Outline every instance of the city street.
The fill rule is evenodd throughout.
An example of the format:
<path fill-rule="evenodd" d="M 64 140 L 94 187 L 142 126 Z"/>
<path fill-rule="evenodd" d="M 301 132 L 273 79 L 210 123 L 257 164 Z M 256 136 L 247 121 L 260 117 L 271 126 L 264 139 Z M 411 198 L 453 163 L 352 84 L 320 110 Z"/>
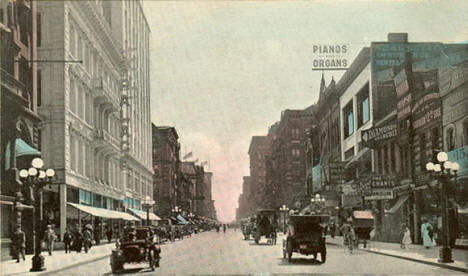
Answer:
<path fill-rule="evenodd" d="M 458 272 L 437 267 L 361 251 L 355 251 L 351 255 L 340 246 L 332 244 L 328 246 L 327 261 L 324 265 L 318 261 L 314 261 L 312 256 L 293 255 L 293 263 L 288 263 L 286 259 L 282 259 L 281 246 L 282 235 L 280 235 L 276 245 L 267 245 L 266 240 L 262 238 L 261 245 L 256 245 L 252 240 L 244 241 L 240 231 L 229 230 L 225 233 L 212 231 L 199 234 L 186 239 L 163 245 L 161 267 L 152 273 L 146 264 L 126 264 L 123 273 L 140 273 L 149 274 L 153 273 L 172 274 L 236 274 L 259 273 L 267 272 L 272 273 L 379 273 L 390 274 L 394 273 L 401 274 L 449 274 Z M 88 275 L 111 275 L 108 257 L 94 262 L 71 267 L 45 275 L 69 275 L 73 274 Z"/>

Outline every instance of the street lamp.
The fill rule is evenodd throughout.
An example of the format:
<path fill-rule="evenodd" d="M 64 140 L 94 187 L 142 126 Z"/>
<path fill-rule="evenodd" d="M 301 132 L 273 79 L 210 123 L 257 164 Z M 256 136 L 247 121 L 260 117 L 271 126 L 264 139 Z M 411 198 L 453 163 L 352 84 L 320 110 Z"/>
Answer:
<path fill-rule="evenodd" d="M 34 272 L 47 270 L 44 266 L 44 258 L 41 254 L 41 233 L 43 229 L 41 227 L 43 218 L 42 205 L 42 190 L 45 185 L 51 184 L 52 180 L 55 175 L 55 171 L 51 168 L 47 169 L 43 169 L 44 161 L 40 158 L 34 158 L 31 163 L 32 166 L 28 169 L 23 169 L 18 173 L 26 188 L 27 187 L 33 189 L 33 195 L 31 195 L 31 201 L 34 207 L 33 230 L 34 252 L 35 254 L 32 259 L 32 266 L 29 272 Z"/>
<path fill-rule="evenodd" d="M 324 196 L 323 198 L 320 194 L 317 193 L 314 198 L 313 196 L 310 201 L 314 205 L 314 209 L 318 209 L 322 207 L 326 200 Z"/>
<path fill-rule="evenodd" d="M 173 213 L 176 213 L 176 215 L 182 211 L 182 210 L 179 206 L 175 206 L 172 210 Z"/>
<path fill-rule="evenodd" d="M 442 246 L 439 252 L 439 262 L 444 263 L 453 263 L 452 254 L 450 246 L 450 238 L 448 218 L 447 207 L 447 187 L 451 178 L 454 178 L 456 183 L 457 172 L 459 169 L 459 163 L 449 161 L 447 153 L 443 152 L 439 152 L 435 158 L 434 163 L 429 161 L 426 165 L 426 170 L 432 173 L 434 177 L 438 180 L 441 185 L 441 201 L 442 222 L 443 235 Z"/>
<path fill-rule="evenodd" d="M 146 209 L 146 225 L 148 226 L 150 225 L 149 212 L 150 208 L 155 204 L 155 201 L 153 200 L 148 196 L 146 196 L 145 199 L 142 204 L 142 207 Z"/>
<path fill-rule="evenodd" d="M 285 235 L 286 231 L 286 214 L 288 213 L 289 209 L 286 205 L 283 204 L 280 208 L 280 211 L 283 215 L 283 232 Z"/>

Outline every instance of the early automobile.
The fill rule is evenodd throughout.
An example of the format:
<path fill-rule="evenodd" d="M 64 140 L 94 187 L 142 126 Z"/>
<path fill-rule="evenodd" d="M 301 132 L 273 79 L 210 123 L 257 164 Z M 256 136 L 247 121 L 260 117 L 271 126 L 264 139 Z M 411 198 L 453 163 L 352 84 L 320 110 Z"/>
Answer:
<path fill-rule="evenodd" d="M 152 228 L 148 226 L 146 227 L 133 227 L 126 233 L 124 239 L 116 241 L 116 248 L 112 250 L 110 261 L 111 269 L 113 273 L 122 270 L 125 263 L 140 263 L 145 262 L 149 263 L 150 268 L 154 271 L 155 267 L 159 267 L 160 256 L 161 250 L 157 243 L 157 238 Z"/>
<path fill-rule="evenodd" d="M 276 244 L 277 234 L 276 230 L 277 226 L 277 211 L 273 209 L 259 209 L 257 213 L 255 226 L 252 232 L 253 237 L 256 244 L 258 244 L 262 236 L 268 239 L 268 244 Z"/>
<path fill-rule="evenodd" d="M 313 255 L 315 260 L 318 252 L 320 254 L 322 263 L 325 263 L 326 259 L 326 248 L 324 228 L 329 218 L 329 215 L 291 215 L 289 218 L 287 238 L 283 240 L 283 258 L 287 258 L 290 263 L 294 252 L 306 255 Z"/>
<path fill-rule="evenodd" d="M 363 247 L 366 248 L 367 242 L 370 238 L 370 233 L 374 227 L 374 218 L 370 210 L 362 210 L 360 211 L 353 211 L 352 216 L 352 225 L 354 229 L 355 235 L 356 235 L 355 246 L 358 247 L 359 243 L 363 244 Z"/>

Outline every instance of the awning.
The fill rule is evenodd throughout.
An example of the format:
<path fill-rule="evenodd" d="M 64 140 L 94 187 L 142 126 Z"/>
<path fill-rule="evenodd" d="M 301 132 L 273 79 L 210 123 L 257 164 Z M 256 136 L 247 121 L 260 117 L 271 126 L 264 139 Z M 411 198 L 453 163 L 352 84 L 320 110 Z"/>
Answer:
<path fill-rule="evenodd" d="M 178 224 L 187 224 L 189 223 L 185 218 L 180 215 L 177 216 Z"/>
<path fill-rule="evenodd" d="M 397 201 L 390 209 L 385 211 L 387 213 L 395 213 L 403 204 L 407 199 L 408 201 L 409 195 L 407 194 L 399 197 Z"/>
<path fill-rule="evenodd" d="M 458 208 L 458 214 L 468 214 L 468 208 Z"/>
<path fill-rule="evenodd" d="M 17 138 L 15 141 L 15 153 L 16 157 L 27 156 L 40 156 L 41 154 L 39 151 L 28 144 L 23 140 L 21 138 Z M 10 168 L 10 163 L 9 165 L 10 159 L 10 143 L 8 142 L 6 147 L 5 158 L 5 165 L 7 169 Z"/>
<path fill-rule="evenodd" d="M 353 211 L 353 217 L 356 219 L 374 219 L 374 218 L 371 211 Z"/>
<path fill-rule="evenodd" d="M 122 212 L 111 210 L 100 208 L 93 207 L 79 204 L 71 203 L 67 203 L 71 206 L 72 206 L 77 209 L 84 212 L 96 217 L 108 218 L 109 219 L 121 219 L 131 221 L 139 221 L 139 219 L 131 215 L 124 212 Z"/>
<path fill-rule="evenodd" d="M 370 151 L 368 148 L 366 148 L 358 152 L 358 154 L 357 154 L 350 159 L 345 166 L 345 169 L 350 168 L 348 167 L 352 166 L 360 160 L 364 155 Z"/>
<path fill-rule="evenodd" d="M 128 208 L 132 213 L 138 217 L 143 220 L 146 220 L 147 218 L 147 212 L 136 209 L 130 208 Z M 161 218 L 154 214 L 155 213 L 149 212 L 149 219 L 152 220 L 161 220 Z"/>

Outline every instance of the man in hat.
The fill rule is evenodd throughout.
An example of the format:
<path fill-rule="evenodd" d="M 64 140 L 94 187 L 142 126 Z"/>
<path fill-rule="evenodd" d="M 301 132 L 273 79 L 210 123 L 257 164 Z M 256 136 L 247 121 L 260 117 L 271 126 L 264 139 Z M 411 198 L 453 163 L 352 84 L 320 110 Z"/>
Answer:
<path fill-rule="evenodd" d="M 91 226 L 86 225 L 85 229 L 83 233 L 83 246 L 84 244 L 85 253 L 88 253 L 88 251 L 91 247 L 93 236 L 91 232 Z"/>
<path fill-rule="evenodd" d="M 49 255 L 52 255 L 53 247 L 54 249 L 54 244 L 55 240 L 57 237 L 51 225 L 49 224 L 46 229 L 44 236 L 44 239 L 46 243 L 48 252 L 49 252 Z"/>

